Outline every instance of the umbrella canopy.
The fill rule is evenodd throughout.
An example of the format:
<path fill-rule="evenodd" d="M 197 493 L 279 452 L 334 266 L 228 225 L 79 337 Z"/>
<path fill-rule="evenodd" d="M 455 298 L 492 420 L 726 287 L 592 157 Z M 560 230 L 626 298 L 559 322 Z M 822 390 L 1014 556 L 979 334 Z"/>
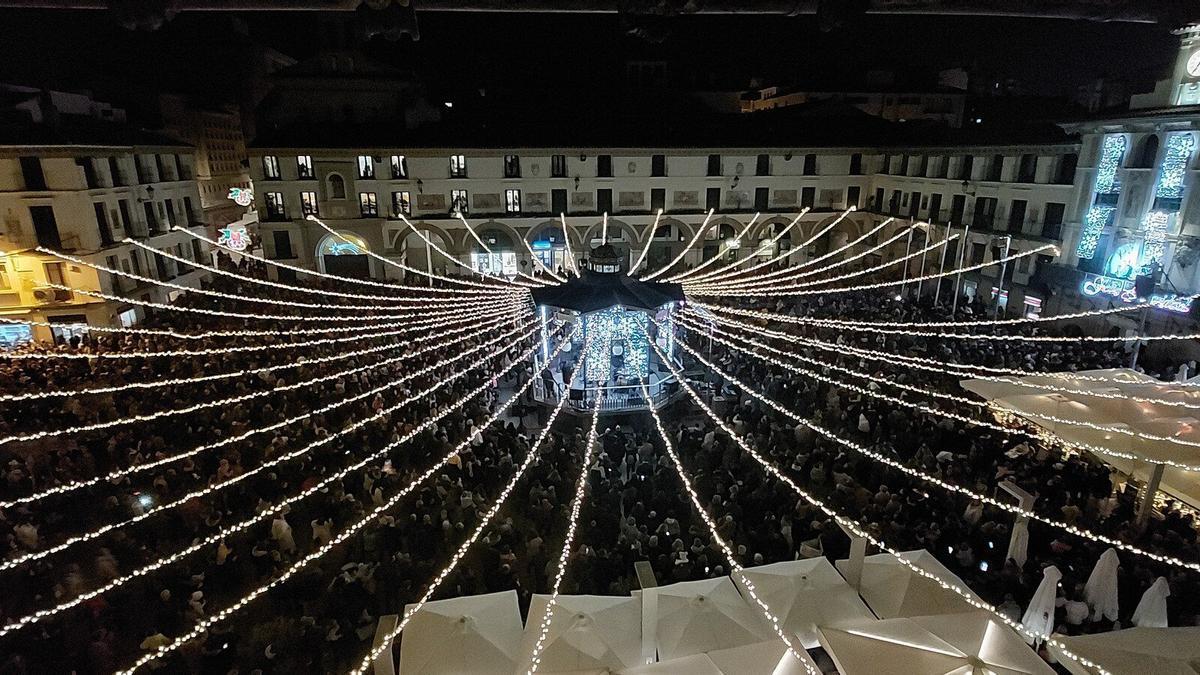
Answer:
<path fill-rule="evenodd" d="M 647 665 L 639 666 L 621 671 L 621 675 L 806 675 L 807 671 L 802 663 L 791 654 L 782 640 L 777 638 L 770 641 L 682 657 Z M 816 665 L 807 654 L 802 652 L 802 656 L 809 665 L 816 670 Z"/>
<path fill-rule="evenodd" d="M 873 615 L 856 591 L 851 588 L 826 557 L 776 563 L 744 569 L 744 573 L 754 586 L 757 594 L 765 600 L 785 630 L 797 636 L 806 648 L 818 646 L 817 625 L 836 626 L 843 622 L 873 619 Z M 740 575 L 731 575 L 734 582 L 748 599 L 744 583 Z"/>
<path fill-rule="evenodd" d="M 820 627 L 821 642 L 842 675 L 865 675 L 885 672 L 891 675 L 1051 675 L 1054 671 L 1010 629 L 986 611 L 976 610 L 970 613 L 890 619 L 834 628 Z"/>
<path fill-rule="evenodd" d="M 603 670 L 617 670 L 639 664 L 641 643 L 641 603 L 639 598 L 627 597 L 578 595 L 559 595 L 552 613 L 547 638 L 543 646 L 540 673 L 560 673 Z M 550 596 L 534 594 L 521 643 L 521 659 L 527 659 L 537 641 Z"/>
<path fill-rule="evenodd" d="M 468 674 L 472 675 L 511 674 L 515 669 L 521 637 L 522 627 L 516 590 L 498 593 L 463 597 L 429 602 L 413 615 L 403 634 L 400 661 L 400 673 L 407 675 Z M 405 607 L 406 614 L 414 605 Z"/>
<path fill-rule="evenodd" d="M 1166 578 L 1159 576 L 1143 595 L 1132 616 L 1132 623 L 1138 627 L 1153 628 L 1164 628 L 1168 626 L 1168 616 L 1167 599 L 1170 595 L 1170 589 Z"/>
<path fill-rule="evenodd" d="M 1139 627 L 1084 636 L 1056 636 L 1072 653 L 1092 661 L 1111 673 L 1143 673 L 1157 675 L 1194 675 L 1200 671 L 1200 627 L 1175 628 L 1143 628 Z M 1051 643 L 1048 648 L 1051 654 L 1073 675 L 1095 675 L 1100 672 L 1063 656 L 1060 649 Z"/>
<path fill-rule="evenodd" d="M 678 583 L 644 590 L 644 594 L 656 594 L 658 604 L 658 615 L 655 633 L 659 658 L 663 660 L 764 641 L 775 635 L 758 608 L 750 606 L 743 598 L 729 577 Z"/>
<path fill-rule="evenodd" d="M 1118 577 L 1119 559 L 1115 549 L 1109 548 L 1099 558 L 1085 585 L 1085 598 L 1092 611 L 1091 617 L 1094 622 L 1102 617 L 1114 622 L 1118 615 Z"/>
<path fill-rule="evenodd" d="M 890 554 L 884 553 L 865 557 L 859 593 L 874 613 L 881 618 L 903 617 L 975 611 L 957 593 L 943 588 L 936 582 L 920 575 L 898 561 Z M 951 572 L 926 550 L 915 550 L 900 554 L 904 559 L 947 582 L 967 589 L 966 584 Z M 838 570 L 844 570 L 848 561 L 842 560 L 836 562 Z M 978 596 L 968 591 L 973 599 L 979 600 Z"/>

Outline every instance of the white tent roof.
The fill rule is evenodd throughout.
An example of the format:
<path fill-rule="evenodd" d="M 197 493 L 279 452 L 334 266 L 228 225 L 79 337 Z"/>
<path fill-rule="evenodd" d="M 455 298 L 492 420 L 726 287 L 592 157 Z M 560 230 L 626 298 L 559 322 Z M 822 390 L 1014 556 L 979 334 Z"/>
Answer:
<path fill-rule="evenodd" d="M 896 675 L 1053 675 L 1053 670 L 1009 628 L 985 611 L 977 610 L 970 613 L 890 619 L 843 626 L 839 628 L 820 628 L 821 642 L 842 675 L 873 675 L 877 673 Z"/>
<path fill-rule="evenodd" d="M 522 629 L 516 590 L 498 593 L 462 597 L 429 602 L 413 615 L 402 635 L 400 663 L 400 673 L 430 675 L 446 674 L 485 675 L 509 675 L 515 670 Z M 414 604 L 405 607 L 406 614 Z"/>
<path fill-rule="evenodd" d="M 768 604 L 775 615 L 780 618 L 784 628 L 798 637 L 806 649 L 818 646 L 817 625 L 836 626 L 843 623 L 875 618 L 860 596 L 846 582 L 826 557 L 808 559 L 783 562 L 749 568 L 745 572 L 756 591 Z M 734 581 L 747 597 L 740 575 L 731 575 Z"/>
<path fill-rule="evenodd" d="M 750 607 L 728 576 L 713 579 L 685 582 L 643 590 L 643 595 L 657 595 L 658 608 L 655 632 L 659 659 L 665 660 L 763 641 L 776 636 L 757 607 Z"/>
<path fill-rule="evenodd" d="M 602 671 L 608 669 L 613 671 L 638 664 L 641 645 L 641 603 L 639 598 L 614 596 L 560 595 L 554 607 L 547 639 L 543 646 L 539 673 L 568 673 Z M 550 595 L 533 595 L 520 648 L 522 658 L 531 653 L 539 635 Z"/>
<path fill-rule="evenodd" d="M 1095 394 L 1118 394 L 1191 403 L 1200 406 L 1200 387 L 1161 382 L 1127 369 L 1089 370 L 1082 374 L 1107 378 L 1107 382 L 1092 382 L 1049 375 L 1007 377 L 1001 382 L 979 378 L 960 381 L 962 387 L 1044 428 L 1068 441 L 1102 447 L 1139 456 L 1145 461 L 1122 459 L 1097 452 L 1096 457 L 1125 474 L 1146 482 L 1154 461 L 1170 461 L 1200 465 L 1200 448 L 1171 442 L 1141 439 L 1122 433 L 1051 421 L 1045 416 L 1121 428 L 1143 433 L 1200 442 L 1200 411 L 1174 406 L 1103 397 Z M 1166 467 L 1160 489 L 1194 506 L 1200 506 L 1200 472 L 1190 472 Z M 1022 384 L 1055 385 L 1073 391 L 1064 393 L 1024 386 Z"/>
<path fill-rule="evenodd" d="M 879 618 L 905 617 L 975 611 L 974 607 L 966 603 L 957 593 L 943 588 L 936 582 L 920 575 L 898 561 L 891 554 L 885 553 L 865 557 L 860 587 L 860 595 Z M 901 553 L 902 557 L 928 572 L 934 574 L 948 583 L 960 586 L 978 601 L 978 596 L 970 592 L 965 583 L 937 560 L 931 553 L 923 549 Z M 844 571 L 848 562 L 840 559 L 836 564 L 838 569 Z"/>
<path fill-rule="evenodd" d="M 1082 636 L 1054 636 L 1075 654 L 1093 661 L 1112 673 L 1143 673 L 1149 675 L 1195 675 L 1200 672 L 1200 627 L 1180 627 L 1176 628 L 1135 628 Z M 1062 666 L 1075 675 L 1095 675 L 1099 672 L 1063 656 L 1059 648 L 1049 644 L 1049 650 Z"/>
<path fill-rule="evenodd" d="M 808 672 L 800 662 L 788 652 L 786 645 L 777 637 L 773 640 L 679 658 L 622 670 L 621 675 L 804 675 Z M 801 653 L 810 666 L 817 667 L 807 654 Z"/>

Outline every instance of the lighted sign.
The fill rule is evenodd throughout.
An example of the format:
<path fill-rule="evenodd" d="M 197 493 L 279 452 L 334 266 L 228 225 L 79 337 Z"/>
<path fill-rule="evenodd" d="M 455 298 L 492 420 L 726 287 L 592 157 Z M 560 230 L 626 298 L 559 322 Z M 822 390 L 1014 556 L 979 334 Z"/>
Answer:
<path fill-rule="evenodd" d="M 1137 241 L 1126 243 L 1120 246 L 1109 256 L 1105 266 L 1105 275 L 1120 279 L 1133 279 L 1139 271 L 1139 261 L 1141 257 L 1142 247 Z"/>
<path fill-rule="evenodd" d="M 535 240 L 531 246 L 533 250 L 548 250 L 552 248 L 552 245 L 550 241 L 542 240 Z"/>
<path fill-rule="evenodd" d="M 232 200 L 237 204 L 244 207 L 250 206 L 253 201 L 253 193 L 251 189 L 247 188 L 231 187 L 228 194 L 228 198 Z"/>
<path fill-rule="evenodd" d="M 1143 222 L 1144 235 L 1140 261 L 1144 273 L 1149 273 L 1153 264 L 1161 262 L 1165 251 L 1167 234 L 1173 213 L 1161 211 L 1153 211 L 1148 213 Z"/>
<path fill-rule="evenodd" d="M 1195 144 L 1194 134 L 1186 132 L 1172 134 L 1167 138 L 1165 154 L 1161 167 L 1155 192 L 1155 196 L 1161 198 L 1172 198 L 1176 199 L 1182 197 L 1187 169 Z"/>
<path fill-rule="evenodd" d="M 734 238 L 729 240 L 728 240 L 726 244 L 727 250 L 736 250 L 741 248 L 741 243 L 742 243 L 740 238 Z"/>
<path fill-rule="evenodd" d="M 370 249 L 361 237 L 349 232 L 342 232 L 337 234 L 329 234 L 322 241 L 318 247 L 317 256 L 361 255 Z"/>
<path fill-rule="evenodd" d="M 1098 203 L 1098 198 L 1103 195 L 1114 195 L 1120 192 L 1120 183 L 1117 177 L 1117 173 L 1125 153 L 1127 143 L 1123 134 L 1104 136 L 1094 189 L 1093 205 L 1085 215 L 1077 251 L 1078 256 L 1082 259 L 1092 259 L 1097 252 L 1102 234 L 1115 208 L 1111 205 Z"/>
<path fill-rule="evenodd" d="M 1200 49 L 1191 54 L 1186 64 L 1186 70 L 1189 76 L 1196 77 L 1200 77 Z"/>
<path fill-rule="evenodd" d="M 217 241 L 218 245 L 223 246 L 235 251 L 244 251 L 249 245 L 249 236 L 246 230 L 245 226 L 232 224 L 219 230 L 220 235 Z"/>
<path fill-rule="evenodd" d="M 1127 280 L 1093 274 L 1087 274 L 1081 286 L 1081 292 L 1086 296 L 1093 297 L 1099 295 L 1104 295 L 1126 303 L 1137 303 L 1137 296 L 1134 282 Z M 1186 313 L 1190 310 L 1191 302 L 1187 297 L 1174 294 L 1152 294 L 1145 302 L 1152 307 L 1178 313 Z"/>

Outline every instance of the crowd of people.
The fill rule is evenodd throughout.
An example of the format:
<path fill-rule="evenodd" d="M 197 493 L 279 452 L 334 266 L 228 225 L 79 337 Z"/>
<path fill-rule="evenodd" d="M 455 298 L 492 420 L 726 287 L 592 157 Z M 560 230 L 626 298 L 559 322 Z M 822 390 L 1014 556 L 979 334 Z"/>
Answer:
<path fill-rule="evenodd" d="M 323 673 L 346 670 L 369 649 L 379 616 L 396 613 L 420 597 L 531 451 L 539 457 L 496 518 L 434 598 L 516 589 L 524 612 L 533 593 L 546 593 L 553 582 L 576 478 L 585 471 L 588 489 L 562 592 L 625 595 L 638 587 L 633 563 L 648 560 L 660 584 L 727 575 L 730 568 L 685 494 L 649 416 L 644 413 L 601 419 L 596 462 L 582 468 L 589 418 L 564 414 L 541 448 L 532 447 L 546 416 L 528 414 L 515 389 L 535 375 L 524 318 L 516 311 L 406 335 L 372 336 L 289 351 L 284 344 L 345 334 L 191 340 L 136 334 L 89 334 L 64 344 L 30 346 L 29 352 L 62 353 L 219 349 L 206 357 L 0 360 L 0 394 L 71 390 L 233 373 L 250 374 L 147 389 L 3 402 L 0 436 L 91 424 L 255 393 L 263 396 L 144 422 L 0 445 L 0 501 L 13 500 L 214 444 L 265 426 L 280 426 L 162 466 L 0 510 L 0 540 L 8 559 L 32 554 L 210 487 L 211 492 L 64 550 L 1 571 L 0 619 L 4 624 L 88 592 L 261 512 L 384 448 L 436 415 L 439 419 L 415 437 L 286 509 L 191 555 L 54 616 L 0 637 L 0 673 L 108 672 L 161 645 L 270 580 L 377 507 L 459 444 L 465 448 L 395 508 L 280 587 L 152 667 L 167 672 Z M 1200 612 L 1198 578 L 1123 552 L 1120 571 L 1120 615 L 1116 621 L 1079 611 L 1081 585 L 1106 547 L 1034 522 L 1024 564 L 1005 559 L 1013 515 L 939 490 L 832 442 L 773 409 L 686 357 L 688 370 L 705 391 L 723 393 L 725 422 L 805 488 L 898 549 L 929 549 L 977 593 L 1017 620 L 1049 563 L 1064 572 L 1057 627 L 1070 634 L 1127 626 L 1140 594 L 1162 575 L 1171 587 L 1171 625 L 1195 625 Z M 1159 552 L 1195 561 L 1200 552 L 1193 516 L 1172 508 L 1143 528 L 1134 525 L 1135 494 L 1099 463 L 1031 441 L 897 406 L 761 361 L 748 353 L 683 332 L 679 338 L 706 349 L 724 371 L 817 425 L 950 482 L 992 495 L 1002 479 L 1037 495 L 1037 512 Z M 687 400 L 662 411 L 693 486 L 742 566 L 818 555 L 844 559 L 851 543 L 833 522 L 771 477 Z M 771 328 L 893 353 L 964 363 L 1047 371 L 1114 367 L 1126 358 L 1118 343 L 1018 343 L 861 334 L 810 325 Z M 791 315 L 849 319 L 946 320 L 948 305 L 858 294 L 743 305 Z M 954 378 L 812 349 L 803 354 L 926 388 L 960 392 Z M 143 325 L 191 332 L 261 328 L 269 322 L 158 311 Z M 216 277 L 211 287 L 236 295 L 311 300 L 304 294 Z M 247 302 L 188 293 L 178 301 L 194 307 L 247 312 Z M 221 485 L 333 434 L 339 437 L 242 481 Z M 254 277 L 266 275 L 261 266 L 224 260 L 223 266 Z M 280 387 L 361 367 L 359 372 L 279 392 Z M 963 303 L 958 317 L 983 314 L 982 305 Z M 467 366 L 493 349 L 501 354 L 474 369 Z M 418 392 L 441 384 L 433 392 L 382 414 Z M 377 346 L 380 351 L 308 363 Z M 329 406 L 328 410 L 286 425 L 280 422 Z M 980 410 L 939 405 L 976 418 Z M 783 350 L 797 346 L 756 335 Z M 494 384 L 454 408 L 471 390 Z M 461 355 L 460 360 L 421 372 L 442 360 Z M 341 434 L 357 420 L 376 420 Z M 433 348 L 460 337 L 453 349 Z"/>

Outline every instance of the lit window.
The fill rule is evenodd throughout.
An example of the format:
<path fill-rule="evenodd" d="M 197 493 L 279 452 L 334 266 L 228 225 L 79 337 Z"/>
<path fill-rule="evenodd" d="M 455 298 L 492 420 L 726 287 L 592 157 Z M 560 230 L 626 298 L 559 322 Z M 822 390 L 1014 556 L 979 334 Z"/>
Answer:
<path fill-rule="evenodd" d="M 312 157 L 310 156 L 297 156 L 297 162 L 298 178 L 303 179 L 312 179 L 314 176 Z"/>
<path fill-rule="evenodd" d="M 467 190 L 451 190 L 451 206 L 452 212 L 464 214 L 468 213 L 468 194 Z"/>
<path fill-rule="evenodd" d="M 410 193 L 407 191 L 398 191 L 392 193 L 392 211 L 393 215 L 411 215 L 411 208 Z"/>
<path fill-rule="evenodd" d="M 304 216 L 313 215 L 319 215 L 317 197 L 316 191 L 305 191 L 300 193 L 302 212 Z"/>
<path fill-rule="evenodd" d="M 405 156 L 393 155 L 390 160 L 392 179 L 408 179 L 408 170 L 406 158 Z"/>
<path fill-rule="evenodd" d="M 363 192 L 359 193 L 360 209 L 361 215 L 364 217 L 378 216 L 377 195 L 373 192 Z"/>
<path fill-rule="evenodd" d="M 375 174 L 373 157 L 369 156 L 358 156 L 358 174 L 359 178 L 367 179 L 374 178 Z"/>
<path fill-rule="evenodd" d="M 509 189 L 505 191 L 506 214 L 519 214 L 521 211 L 521 193 L 519 189 Z"/>
<path fill-rule="evenodd" d="M 467 178 L 467 173 L 466 161 L 464 155 L 452 155 L 450 158 L 450 178 Z"/>
<path fill-rule="evenodd" d="M 520 163 L 519 156 L 515 155 L 505 155 L 504 160 L 504 178 L 516 178 L 520 177 Z"/>
<path fill-rule="evenodd" d="M 265 193 L 265 202 L 269 219 L 282 219 L 286 218 L 286 212 L 282 193 L 276 192 Z"/>
<path fill-rule="evenodd" d="M 276 156 L 263 156 L 262 160 L 263 164 L 264 177 L 268 179 L 280 179 L 280 171 L 278 159 Z"/>

